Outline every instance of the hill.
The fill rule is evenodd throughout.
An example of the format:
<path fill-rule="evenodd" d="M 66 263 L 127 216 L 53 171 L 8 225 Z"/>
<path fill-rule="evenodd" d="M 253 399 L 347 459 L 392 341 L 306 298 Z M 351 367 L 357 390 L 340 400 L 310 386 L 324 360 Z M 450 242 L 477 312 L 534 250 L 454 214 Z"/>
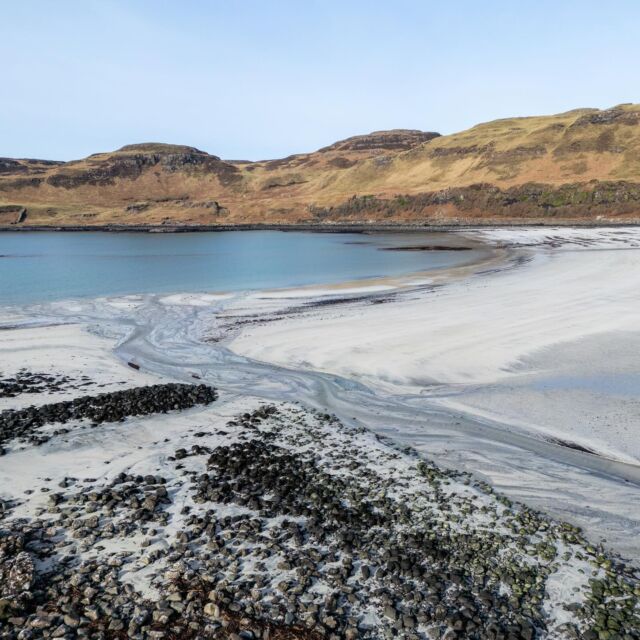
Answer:
<path fill-rule="evenodd" d="M 401 129 L 352 137 L 310 153 L 296 154 L 283 159 L 258 161 L 227 161 L 193 147 L 155 143 L 135 144 L 73 162 L 0 158 L 0 225 L 15 226 L 189 225 L 379 223 L 489 223 L 512 222 L 548 223 L 640 221 L 640 105 L 626 104 L 604 110 L 580 109 L 556 115 L 495 120 L 452 135 Z"/>

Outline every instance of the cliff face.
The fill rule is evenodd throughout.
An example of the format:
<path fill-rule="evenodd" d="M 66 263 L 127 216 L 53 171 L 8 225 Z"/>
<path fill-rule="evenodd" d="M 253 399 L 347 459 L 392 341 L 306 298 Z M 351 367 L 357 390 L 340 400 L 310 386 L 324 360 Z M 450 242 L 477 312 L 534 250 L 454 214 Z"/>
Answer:
<path fill-rule="evenodd" d="M 152 143 L 129 145 L 115 152 L 95 154 L 83 160 L 61 163 L 50 161 L 0 158 L 0 225 L 50 225 L 163 224 L 227 224 L 348 223 L 563 222 L 640 221 L 640 105 L 622 105 L 607 110 L 583 109 L 552 116 L 507 119 L 481 124 L 462 132 L 448 136 L 413 130 L 381 131 L 340 141 L 315 152 L 256 162 L 223 160 L 193 147 Z"/>

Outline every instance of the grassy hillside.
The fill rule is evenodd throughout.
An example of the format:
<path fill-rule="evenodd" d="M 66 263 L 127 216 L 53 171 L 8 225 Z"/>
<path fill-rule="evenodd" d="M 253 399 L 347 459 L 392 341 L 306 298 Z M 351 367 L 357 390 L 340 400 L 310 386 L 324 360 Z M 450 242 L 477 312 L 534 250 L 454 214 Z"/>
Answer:
<path fill-rule="evenodd" d="M 640 220 L 640 105 L 625 104 L 608 110 L 580 109 L 557 115 L 495 120 L 449 136 L 412 130 L 384 131 L 350 138 L 310 153 L 257 162 L 226 161 L 192 147 L 154 143 L 129 145 L 115 152 L 96 154 L 82 160 L 64 163 L 29 160 L 0 159 L 0 225 L 221 224 L 262 223 L 271 224 L 353 222 L 536 222 Z"/>

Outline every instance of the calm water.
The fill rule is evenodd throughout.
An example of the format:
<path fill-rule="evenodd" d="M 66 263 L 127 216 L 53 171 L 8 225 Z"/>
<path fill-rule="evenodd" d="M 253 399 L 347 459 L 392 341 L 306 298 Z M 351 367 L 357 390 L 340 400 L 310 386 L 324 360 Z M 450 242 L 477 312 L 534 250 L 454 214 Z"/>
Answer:
<path fill-rule="evenodd" d="M 481 251 L 383 251 L 385 247 L 461 242 L 441 234 L 327 234 L 303 232 L 244 231 L 236 232 L 168 234 L 128 233 L 0 233 L 0 304 L 22 304 L 75 297 L 92 297 L 133 293 L 247 290 L 327 283 L 377 276 L 397 275 L 471 262 L 479 257 Z"/>

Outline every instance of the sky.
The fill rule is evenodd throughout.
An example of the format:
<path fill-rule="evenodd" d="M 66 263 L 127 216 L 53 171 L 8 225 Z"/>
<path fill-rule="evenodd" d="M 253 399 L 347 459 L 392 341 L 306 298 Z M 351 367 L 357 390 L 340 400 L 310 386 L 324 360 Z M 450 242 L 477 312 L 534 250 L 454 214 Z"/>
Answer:
<path fill-rule="evenodd" d="M 349 136 L 382 129 L 411 128 L 450 133 L 496 118 L 561 112 L 578 107 L 606 108 L 624 102 L 640 102 L 640 3 L 636 0 L 447 0 L 179 0 L 20 0 L 0 0 L 0 156 L 70 160 L 133 143 L 150 141 L 192 145 L 227 159 L 267 159 L 313 150 Z"/>

